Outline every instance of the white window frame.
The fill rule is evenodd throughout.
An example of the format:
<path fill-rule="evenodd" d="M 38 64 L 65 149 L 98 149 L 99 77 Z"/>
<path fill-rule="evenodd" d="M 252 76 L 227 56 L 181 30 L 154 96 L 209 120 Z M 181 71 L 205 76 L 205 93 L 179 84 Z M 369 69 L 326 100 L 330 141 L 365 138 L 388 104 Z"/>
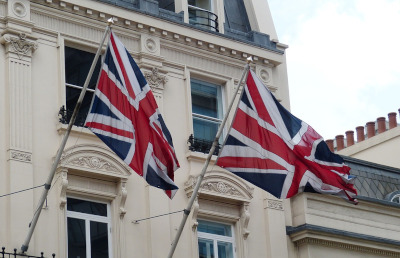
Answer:
<path fill-rule="evenodd" d="M 207 240 L 211 240 L 213 241 L 214 249 L 214 258 L 219 258 L 218 255 L 218 241 L 226 242 L 232 244 L 233 254 L 233 258 L 237 257 L 236 256 L 235 232 L 235 228 L 233 224 L 224 223 L 219 221 L 213 221 L 209 220 L 199 219 L 201 221 L 216 223 L 224 225 L 230 226 L 232 235 L 231 237 L 227 236 L 223 236 L 215 234 L 208 233 L 197 231 L 198 240 L 201 239 Z"/>
<path fill-rule="evenodd" d="M 107 223 L 108 241 L 108 257 L 111 258 L 113 257 L 111 235 L 111 207 L 110 203 L 94 200 L 77 197 L 71 196 L 67 196 L 67 206 L 68 204 L 68 198 L 78 199 L 84 201 L 99 203 L 107 205 L 107 217 L 103 216 L 96 215 L 78 212 L 66 210 L 65 227 L 66 225 L 66 237 L 67 243 L 66 247 L 67 253 L 68 258 L 68 229 L 67 222 L 68 218 L 72 218 L 84 220 L 85 222 L 86 249 L 86 257 L 91 258 L 91 252 L 90 229 L 90 222 L 92 221 L 96 222 Z"/>
<path fill-rule="evenodd" d="M 207 86 L 216 87 L 217 89 L 217 111 L 219 118 L 212 117 L 195 113 L 194 111 L 193 113 L 193 102 L 191 102 L 192 115 L 192 119 L 193 135 L 196 139 L 196 136 L 194 132 L 194 126 L 193 122 L 194 118 L 198 118 L 202 120 L 205 120 L 212 123 L 216 123 L 220 126 L 222 122 L 224 115 L 224 99 L 223 86 L 219 84 L 212 83 L 207 81 L 194 78 L 191 78 L 190 83 L 190 88 L 191 86 L 193 81 L 196 82 L 202 83 Z M 221 143 L 223 138 L 224 133 L 220 139 L 220 143 Z M 210 139 L 211 142 L 215 139 Z"/>

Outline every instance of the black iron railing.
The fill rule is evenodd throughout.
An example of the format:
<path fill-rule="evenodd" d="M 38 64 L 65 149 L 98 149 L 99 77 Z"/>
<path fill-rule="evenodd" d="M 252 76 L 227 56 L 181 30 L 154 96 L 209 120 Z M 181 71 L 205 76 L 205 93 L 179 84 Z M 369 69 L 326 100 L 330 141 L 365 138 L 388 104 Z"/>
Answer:
<path fill-rule="evenodd" d="M 33 258 L 43 258 L 45 257 L 43 252 L 41 252 L 41 256 L 33 256 L 25 254 L 21 254 L 17 253 L 17 248 L 16 250 L 15 248 L 13 253 L 5 252 L 5 247 L 2 247 L 2 251 L 0 253 L 0 258 L 16 258 L 20 257 Z M 57 256 L 53 253 L 51 257 L 55 257 Z"/>
<path fill-rule="evenodd" d="M 192 151 L 197 152 L 201 152 L 207 154 L 209 153 L 213 143 L 214 142 L 202 139 L 195 138 L 192 133 L 187 141 L 189 144 L 189 150 Z M 221 147 L 219 143 L 216 147 L 214 152 L 213 155 L 218 155 Z"/>
<path fill-rule="evenodd" d="M 215 14 L 207 10 L 197 7 L 196 6 L 188 5 L 189 21 L 189 23 L 199 27 L 214 31 L 219 32 L 218 25 L 218 16 Z"/>
<path fill-rule="evenodd" d="M 60 108 L 58 115 L 59 115 L 59 122 L 61 122 L 63 124 L 68 124 L 70 121 L 74 110 L 67 107 L 66 109 L 64 105 Z M 80 111 L 77 116 L 75 121 L 74 125 L 80 127 L 84 127 L 84 124 L 87 116 L 87 112 L 82 112 Z"/>

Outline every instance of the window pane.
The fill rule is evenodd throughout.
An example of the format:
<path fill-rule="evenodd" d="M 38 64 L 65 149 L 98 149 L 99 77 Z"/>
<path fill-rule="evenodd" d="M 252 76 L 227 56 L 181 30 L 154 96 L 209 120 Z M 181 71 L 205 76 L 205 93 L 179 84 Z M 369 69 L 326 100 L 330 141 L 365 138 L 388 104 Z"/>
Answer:
<path fill-rule="evenodd" d="M 212 240 L 204 239 L 200 239 L 198 240 L 199 250 L 199 258 L 214 258 L 214 249 L 213 242 Z"/>
<path fill-rule="evenodd" d="M 83 101 L 79 110 L 79 112 L 75 122 L 74 125 L 79 126 L 83 126 L 90 107 L 94 92 L 88 92 L 88 90 L 85 94 Z M 67 110 L 71 112 L 70 113 L 71 116 L 81 92 L 81 89 L 74 88 L 72 87 L 66 86 L 66 102 Z M 70 120 L 70 116 L 68 116 L 68 123 Z"/>
<path fill-rule="evenodd" d="M 218 244 L 218 258 L 233 258 L 233 247 L 232 243 L 218 241 L 217 246 Z"/>
<path fill-rule="evenodd" d="M 95 55 L 96 54 L 68 47 L 65 47 L 65 75 L 66 83 L 71 84 L 78 86 L 83 86 L 89 71 Z M 100 70 L 101 58 L 99 58 L 95 69 L 92 77 L 89 84 L 89 88 L 94 89 L 96 85 L 98 76 Z"/>
<path fill-rule="evenodd" d="M 219 89 L 217 86 L 207 85 L 198 81 L 192 81 L 191 84 L 192 108 L 192 112 L 194 113 L 203 115 L 215 118 L 220 118 L 220 113 L 218 109 L 219 105 L 218 100 L 219 102 Z"/>
<path fill-rule="evenodd" d="M 215 138 L 217 131 L 218 131 L 219 123 L 195 117 L 193 117 L 193 121 L 194 135 L 197 139 L 201 139 L 209 141 L 213 141 Z"/>
<path fill-rule="evenodd" d="M 102 258 L 108 258 L 109 251 L 108 250 L 108 230 L 107 223 L 104 223 L 91 221 L 90 223 L 90 227 L 91 249 L 91 257 Z"/>
<path fill-rule="evenodd" d="M 106 204 L 93 202 L 82 200 L 72 198 L 68 198 L 67 201 L 67 210 L 72 211 L 90 214 L 102 216 L 107 216 L 107 206 Z"/>
<path fill-rule="evenodd" d="M 232 226 L 219 223 L 206 221 L 199 220 L 198 231 L 201 232 L 219 235 L 223 236 L 227 236 L 232 237 L 232 232 L 231 227 Z"/>
<path fill-rule="evenodd" d="M 68 243 L 68 257 L 71 258 L 86 258 L 86 242 L 85 225 L 85 221 L 80 219 L 71 218 L 67 218 Z"/>

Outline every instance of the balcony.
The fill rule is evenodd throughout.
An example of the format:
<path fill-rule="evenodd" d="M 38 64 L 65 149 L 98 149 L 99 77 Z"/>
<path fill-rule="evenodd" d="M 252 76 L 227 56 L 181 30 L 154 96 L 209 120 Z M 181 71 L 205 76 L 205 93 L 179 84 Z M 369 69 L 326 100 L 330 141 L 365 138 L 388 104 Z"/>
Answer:
<path fill-rule="evenodd" d="M 189 23 L 198 27 L 217 32 L 219 32 L 218 27 L 218 16 L 215 14 L 209 11 L 195 6 L 189 5 L 188 4 Z"/>

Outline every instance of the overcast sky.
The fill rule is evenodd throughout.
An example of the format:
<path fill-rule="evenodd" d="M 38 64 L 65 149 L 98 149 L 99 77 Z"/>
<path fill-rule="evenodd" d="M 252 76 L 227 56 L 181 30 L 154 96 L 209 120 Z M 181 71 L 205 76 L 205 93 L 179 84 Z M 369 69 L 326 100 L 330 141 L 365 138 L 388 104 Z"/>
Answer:
<path fill-rule="evenodd" d="M 391 112 L 397 112 L 397 119 L 399 123 L 400 90 L 400 0 L 268 0 L 278 37 L 280 42 L 290 46 L 286 51 L 287 57 L 291 110 L 294 115 L 311 125 L 318 133 L 326 139 L 331 139 L 340 134 L 344 134 L 348 130 L 353 130 L 357 127 L 382 116 L 387 118 L 387 114 Z"/>

